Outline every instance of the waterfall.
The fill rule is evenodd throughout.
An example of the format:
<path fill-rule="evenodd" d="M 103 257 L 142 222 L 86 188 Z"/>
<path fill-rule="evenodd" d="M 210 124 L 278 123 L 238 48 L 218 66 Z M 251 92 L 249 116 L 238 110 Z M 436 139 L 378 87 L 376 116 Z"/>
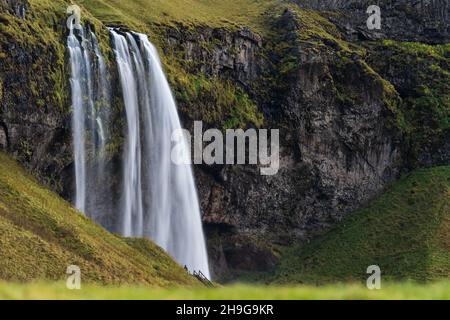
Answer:
<path fill-rule="evenodd" d="M 122 34 L 115 30 L 111 31 L 120 78 L 127 120 L 126 144 L 124 153 L 122 227 L 123 234 L 127 236 L 148 236 L 175 258 L 180 264 L 185 265 L 191 270 L 202 271 L 208 278 L 210 277 L 205 243 L 201 220 L 199 203 L 191 165 L 176 165 L 171 160 L 171 137 L 173 132 L 181 127 L 174 98 L 165 75 L 156 49 L 149 41 L 146 35 L 134 33 Z M 188 148 L 187 144 L 183 147 Z"/>
<path fill-rule="evenodd" d="M 151 239 L 168 252 L 177 261 L 192 271 L 201 271 L 210 278 L 207 254 L 201 220 L 199 203 L 191 165 L 177 165 L 171 162 L 172 133 L 181 127 L 174 98 L 164 73 L 157 51 L 145 35 L 136 33 L 123 33 L 110 29 L 125 110 L 125 124 L 121 187 L 120 206 L 111 201 L 113 191 L 106 188 L 114 177 L 114 172 L 106 170 L 106 152 L 111 126 L 110 122 L 111 102 L 107 68 L 95 34 L 87 29 L 71 31 L 68 38 L 68 48 L 70 53 L 72 102 L 72 126 L 74 147 L 76 191 L 75 205 L 81 211 L 99 223 L 128 237 L 145 237 Z M 117 212 L 120 216 L 118 221 L 114 218 Z"/>
<path fill-rule="evenodd" d="M 107 70 L 104 58 L 100 50 L 99 44 L 97 38 L 92 31 L 90 33 L 93 47 L 95 54 L 97 58 L 98 66 L 99 84 L 97 101 L 100 101 L 102 105 L 100 110 L 94 110 L 96 111 L 93 118 L 98 137 L 98 141 L 96 146 L 98 151 L 103 152 L 106 142 L 106 135 L 104 122 L 105 124 L 108 120 L 110 101 L 110 92 L 109 85 L 107 79 Z"/>
<path fill-rule="evenodd" d="M 107 80 L 106 64 L 100 50 L 96 35 L 91 31 L 83 29 L 76 31 L 72 29 L 68 37 L 68 46 L 70 57 L 71 70 L 72 110 L 72 130 L 74 148 L 76 189 L 75 204 L 76 208 L 91 217 L 96 218 L 97 209 L 101 201 L 98 197 L 105 191 L 104 176 L 104 154 L 106 143 L 106 134 L 104 124 L 107 120 L 109 105 L 109 86 Z M 96 110 L 100 106 L 104 107 L 100 110 Z M 88 165 L 88 158 L 92 159 Z M 89 192 L 94 189 L 98 192 Z"/>
<path fill-rule="evenodd" d="M 109 135 L 108 126 L 111 105 L 110 92 L 110 86 L 108 80 L 108 73 L 105 61 L 101 52 L 97 38 L 94 33 L 90 30 L 92 49 L 95 54 L 97 67 L 95 106 L 91 113 L 91 121 L 90 119 L 92 134 L 92 152 L 95 160 L 91 167 L 90 180 L 94 180 L 89 183 L 95 191 L 90 194 L 87 211 L 88 215 L 98 222 L 105 225 L 102 217 L 111 213 L 110 202 L 111 191 L 108 187 L 108 175 L 105 168 L 107 139 Z M 102 215 L 98 214 L 102 211 Z"/>
<path fill-rule="evenodd" d="M 72 94 L 72 130 L 74 147 L 76 191 L 75 205 L 81 212 L 85 212 L 86 200 L 86 160 L 84 143 L 85 141 L 85 129 L 84 106 L 83 98 L 86 94 L 86 88 L 84 78 L 84 71 L 86 68 L 86 62 L 84 59 L 83 50 L 80 42 L 75 35 L 72 28 L 68 38 L 68 47 L 70 56 L 71 72 L 71 77 L 70 81 Z"/>
<path fill-rule="evenodd" d="M 123 193 L 123 198 L 122 232 L 124 236 L 140 236 L 141 223 L 143 218 L 142 201 L 141 166 L 141 152 L 140 133 L 139 112 L 138 91 L 134 66 L 128 45 L 126 39 L 122 36 L 112 31 L 114 39 L 116 58 L 119 71 L 124 103 L 126 112 L 127 130 L 126 142 L 124 155 L 123 184 L 124 188 Z"/>

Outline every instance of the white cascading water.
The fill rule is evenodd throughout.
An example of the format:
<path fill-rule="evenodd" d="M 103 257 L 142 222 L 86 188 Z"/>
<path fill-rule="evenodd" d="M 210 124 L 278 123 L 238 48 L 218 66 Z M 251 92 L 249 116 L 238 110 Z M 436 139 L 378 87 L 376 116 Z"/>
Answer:
<path fill-rule="evenodd" d="M 71 69 L 72 111 L 72 120 L 74 149 L 76 189 L 75 204 L 76 208 L 93 218 L 97 218 L 96 213 L 100 200 L 99 196 L 101 192 L 105 192 L 104 185 L 104 151 L 106 144 L 106 134 L 104 128 L 104 124 L 107 112 L 105 110 L 109 109 L 109 87 L 107 81 L 107 74 L 105 61 L 101 53 L 97 39 L 92 31 L 71 29 L 68 39 L 68 45 L 70 56 Z M 97 159 L 88 166 L 88 157 Z M 97 110 L 97 106 L 103 106 L 103 113 Z M 87 151 L 87 144 L 90 150 L 89 157 Z M 88 192 L 88 190 L 97 190 L 97 192 Z"/>
<path fill-rule="evenodd" d="M 114 41 L 116 57 L 121 83 L 127 121 L 127 132 L 124 156 L 123 183 L 124 188 L 123 195 L 122 234 L 125 236 L 142 236 L 141 230 L 143 218 L 141 172 L 141 149 L 140 130 L 139 107 L 139 97 L 135 71 L 131 54 L 126 39 L 122 36 L 112 31 Z"/>
<path fill-rule="evenodd" d="M 68 47 L 70 55 L 71 73 L 71 79 L 70 79 L 72 95 L 72 129 L 74 149 L 75 167 L 76 192 L 75 205 L 81 212 L 85 212 L 86 206 L 86 159 L 84 142 L 85 144 L 85 114 L 83 97 L 86 96 L 86 89 L 84 77 L 85 63 L 82 46 L 80 42 L 75 35 L 72 28 L 68 38 Z"/>
<path fill-rule="evenodd" d="M 124 173 L 122 229 L 125 236 L 145 236 L 150 238 L 167 251 L 181 264 L 187 266 L 190 271 L 201 271 L 206 277 L 210 278 L 207 254 L 201 220 L 199 204 L 191 165 L 176 165 L 171 160 L 172 143 L 171 138 L 173 132 L 181 127 L 174 98 L 165 75 L 156 49 L 149 41 L 146 35 L 134 33 L 121 34 L 117 31 L 111 30 L 122 88 L 127 120 L 127 138 L 124 159 Z M 183 148 L 188 148 L 187 142 Z"/>
<path fill-rule="evenodd" d="M 174 257 L 174 259 L 192 271 L 201 271 L 206 277 L 210 278 L 207 254 L 201 221 L 199 204 L 191 165 L 175 165 L 171 160 L 172 143 L 171 138 L 173 131 L 181 129 L 175 102 L 160 61 L 157 51 L 145 35 L 134 33 L 123 33 L 111 30 L 125 109 L 126 119 L 125 143 L 123 156 L 122 197 L 120 207 L 109 208 L 105 195 L 111 193 L 106 188 L 109 179 L 113 179 L 113 173 L 105 171 L 105 153 L 109 131 L 110 94 L 106 66 L 95 34 L 87 30 L 78 30 L 78 38 L 72 30 L 68 38 L 68 46 L 70 54 L 71 72 L 72 105 L 73 109 L 72 120 L 75 166 L 76 194 L 75 204 L 77 208 L 98 222 L 104 224 L 128 237 L 146 237 L 152 239 Z M 112 227 L 102 211 L 112 215 L 116 212 L 120 212 L 120 220 Z"/>

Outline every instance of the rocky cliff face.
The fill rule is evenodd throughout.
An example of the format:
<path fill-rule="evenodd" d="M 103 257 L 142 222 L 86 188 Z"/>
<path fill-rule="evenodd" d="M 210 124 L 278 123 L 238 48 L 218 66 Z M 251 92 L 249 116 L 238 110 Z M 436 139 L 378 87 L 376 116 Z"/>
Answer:
<path fill-rule="evenodd" d="M 0 0 L 0 147 L 8 151 L 14 155 L 32 171 L 57 190 L 62 192 L 61 175 L 71 164 L 71 153 L 70 116 L 67 111 L 68 86 L 64 55 L 64 32 L 63 25 L 57 23 L 57 15 L 49 15 L 46 26 L 38 23 L 35 14 L 29 11 L 28 1 Z"/>
<path fill-rule="evenodd" d="M 302 7 L 315 9 L 327 13 L 332 21 L 338 25 L 347 39 L 353 41 L 371 39 L 369 40 L 392 38 L 402 41 L 416 41 L 435 44 L 438 43 L 446 43 L 450 41 L 450 3 L 446 0 L 376 0 L 378 1 L 368 0 L 292 0 L 295 3 Z M 380 30 L 375 30 L 371 31 L 367 29 L 366 22 L 369 15 L 366 11 L 372 5 L 379 5 L 381 12 L 382 26 Z"/>
<path fill-rule="evenodd" d="M 410 82 L 412 75 L 404 61 L 420 64 L 416 51 L 401 50 L 381 41 L 365 42 L 360 40 L 390 37 L 399 40 L 421 40 L 432 43 L 448 41 L 448 2 L 422 1 L 422 7 L 443 17 L 444 23 L 437 24 L 435 29 L 425 20 L 418 18 L 423 23 L 410 30 L 405 14 L 419 10 L 417 6 L 407 8 L 391 4 L 392 17 L 383 33 L 374 35 L 363 30 L 367 17 L 364 6 L 354 1 L 298 1 L 300 5 L 327 11 L 323 16 L 314 11 L 303 11 L 294 6 L 264 16 L 270 32 L 263 36 L 243 27 L 238 29 L 216 29 L 205 26 L 157 27 L 168 73 L 176 95 L 185 127 L 191 128 L 194 120 L 203 120 L 207 127 L 262 127 L 280 130 L 280 170 L 275 176 L 261 176 L 257 166 L 197 166 L 195 170 L 214 275 L 218 277 L 244 272 L 269 270 L 276 264 L 278 247 L 308 240 L 327 229 L 331 225 L 378 194 L 405 169 L 415 165 L 449 162 L 448 131 L 435 122 L 425 128 L 418 119 L 448 112 L 444 100 L 426 114 L 404 116 L 411 106 L 420 109 L 418 98 L 428 96 L 420 91 L 420 82 L 426 79 L 435 94 L 444 97 L 448 89 L 448 50 L 436 55 L 435 62 L 427 66 L 426 77 Z M 67 97 L 45 94 L 56 92 L 55 85 L 68 90 L 67 73 L 58 47 L 31 46 L 8 39 L 8 32 L 2 27 L 0 78 L 0 147 L 12 153 L 54 188 L 67 197 L 71 195 L 72 163 L 69 113 L 63 106 L 68 103 Z M 20 11 L 10 1 L 2 0 L 2 19 L 22 31 Z M 435 128 L 432 147 L 426 138 L 414 147 L 411 141 L 423 136 L 419 129 L 428 132 L 428 128 Z M 59 36 L 64 45 L 63 17 L 56 18 L 51 32 Z M 33 18 L 26 18 L 25 26 L 33 22 Z M 402 59 L 385 59 L 388 54 Z M 35 58 L 46 57 L 36 65 Z M 114 159 L 109 166 L 118 169 Z M 35 79 L 45 79 L 37 85 Z M 433 155 L 439 150 L 439 160 Z M 426 46 L 424 53 L 434 47 Z"/>
<path fill-rule="evenodd" d="M 286 245 L 295 241 L 306 241 L 341 219 L 344 214 L 353 210 L 380 192 L 386 184 L 395 179 L 399 171 L 401 160 L 399 144 L 401 133 L 395 126 L 396 116 L 391 108 L 398 98 L 396 92 L 357 55 L 342 53 L 338 44 L 329 42 L 323 48 L 300 41 L 302 27 L 294 12 L 288 10 L 270 22 L 279 37 L 275 39 L 263 39 L 247 30 L 230 33 L 219 30 L 198 30 L 187 35 L 183 33 L 168 33 L 168 49 L 186 48 L 183 59 L 194 62 L 189 67 L 213 77 L 217 76 L 239 82 L 265 114 L 268 127 L 281 129 L 281 155 L 279 172 L 274 176 L 260 176 L 258 168 L 248 166 L 201 167 L 196 171 L 215 275 L 221 275 L 233 270 L 268 270 L 276 263 L 276 244 Z M 188 125 L 192 118 L 188 108 L 185 115 Z M 204 51 L 203 42 L 216 44 Z M 291 67 L 286 59 L 293 60 Z"/>
<path fill-rule="evenodd" d="M 262 53 L 262 40 L 261 36 L 246 28 L 235 31 L 229 31 L 222 29 L 216 29 L 204 27 L 193 30 L 182 27 L 178 29 L 167 29 L 165 36 L 168 46 L 164 48 L 165 52 L 182 52 L 182 59 L 186 61 L 192 61 L 193 65 L 190 66 L 187 71 L 193 73 L 201 73 L 208 77 L 223 76 L 234 80 L 244 87 L 249 88 L 253 82 L 257 80 L 265 66 L 264 60 L 261 55 Z"/>

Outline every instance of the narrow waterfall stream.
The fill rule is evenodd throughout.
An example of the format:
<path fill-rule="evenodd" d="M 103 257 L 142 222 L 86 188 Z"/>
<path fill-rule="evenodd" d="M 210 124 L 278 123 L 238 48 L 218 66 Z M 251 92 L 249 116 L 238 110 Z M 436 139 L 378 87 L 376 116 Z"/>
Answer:
<path fill-rule="evenodd" d="M 175 165 L 171 159 L 172 143 L 171 139 L 173 131 L 181 129 L 175 101 L 161 64 L 157 51 L 144 34 L 126 32 L 110 29 L 112 44 L 115 55 L 126 119 L 122 162 L 121 193 L 120 205 L 112 209 L 118 216 L 116 228 L 123 235 L 129 237 L 146 237 L 151 239 L 169 253 L 177 261 L 192 271 L 201 271 L 206 277 L 210 278 L 207 253 L 201 220 L 199 203 L 191 165 Z M 88 32 L 82 32 L 77 36 L 71 31 L 68 41 L 72 71 L 71 81 L 73 112 L 72 116 L 75 162 L 76 186 L 76 197 L 75 201 L 77 208 L 99 222 L 97 216 L 98 202 L 102 201 L 98 194 L 108 190 L 97 189 L 94 193 L 86 191 L 92 180 L 103 174 L 107 180 L 109 174 L 105 169 L 104 149 L 107 143 L 108 121 L 108 111 L 96 109 L 100 100 L 105 106 L 109 104 L 109 86 L 105 62 L 94 33 L 90 32 L 88 40 L 83 37 Z M 96 173 L 88 172 L 87 163 L 87 145 L 94 149 L 93 153 L 96 158 Z"/>
<path fill-rule="evenodd" d="M 91 135 L 91 149 L 96 161 L 87 171 L 88 177 L 88 185 L 91 185 L 91 189 L 95 189 L 97 192 L 90 193 L 87 200 L 87 212 L 92 218 L 100 223 L 102 222 L 101 218 L 96 214 L 101 208 L 109 208 L 103 203 L 107 201 L 104 195 L 109 195 L 111 192 L 108 187 L 107 181 L 109 177 L 107 175 L 105 166 L 106 158 L 106 148 L 109 136 L 109 132 L 107 124 L 109 120 L 109 115 L 111 104 L 109 77 L 104 57 L 101 52 L 97 38 L 94 32 L 89 31 L 91 47 L 90 51 L 94 53 L 95 62 L 92 74 L 94 74 L 93 81 L 95 90 L 94 99 L 94 106 L 90 113 Z"/>
<path fill-rule="evenodd" d="M 71 71 L 72 111 L 72 131 L 74 148 L 75 168 L 75 204 L 76 208 L 94 218 L 96 210 L 100 201 L 99 196 L 101 192 L 107 192 L 103 182 L 105 178 L 104 163 L 104 157 L 107 135 L 104 124 L 107 120 L 110 101 L 106 65 L 100 50 L 96 35 L 91 31 L 84 29 L 80 30 L 71 30 L 68 39 L 68 46 L 70 57 Z M 89 156 L 97 158 L 89 167 L 88 160 Z M 88 192 L 88 188 L 97 189 L 96 193 Z"/>
<path fill-rule="evenodd" d="M 86 61 L 84 60 L 83 49 L 80 42 L 75 35 L 72 28 L 68 37 L 68 47 L 70 55 L 71 73 L 71 79 L 70 79 L 72 98 L 72 129 L 74 150 L 75 168 L 76 191 L 75 196 L 75 205 L 81 212 L 85 212 L 86 207 L 86 159 L 84 142 L 85 144 L 85 110 L 83 97 L 87 96 L 87 88 L 85 84 L 85 79 Z"/>
<path fill-rule="evenodd" d="M 121 218 L 122 228 L 122 234 L 126 236 L 142 236 L 143 218 L 143 210 L 141 174 L 141 148 L 140 131 L 139 104 L 138 79 L 134 69 L 133 59 L 126 40 L 127 39 L 111 30 L 114 40 L 114 46 L 123 94 L 123 99 L 126 111 L 127 129 L 126 142 L 123 162 L 124 166 L 123 173 L 123 213 Z"/>

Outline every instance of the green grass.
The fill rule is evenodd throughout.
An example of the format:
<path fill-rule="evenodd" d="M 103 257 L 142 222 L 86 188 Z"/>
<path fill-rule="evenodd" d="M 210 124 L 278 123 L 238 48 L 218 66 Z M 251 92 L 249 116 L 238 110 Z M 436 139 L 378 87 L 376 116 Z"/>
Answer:
<path fill-rule="evenodd" d="M 18 100 L 25 96 L 31 96 L 37 107 L 51 106 L 62 108 L 67 97 L 65 82 L 64 58 L 65 44 L 53 29 L 49 21 L 55 21 L 58 16 L 57 8 L 49 2 L 43 1 L 37 5 L 36 1 L 32 0 L 30 4 L 34 10 L 32 19 L 23 20 L 8 13 L 4 9 L 4 4 L 0 4 L 0 46 L 0 78 L 4 83 L 4 90 L 1 96 L 3 103 L 12 105 Z M 34 52 L 33 61 L 26 66 L 18 65 L 16 49 L 11 51 L 12 44 L 28 52 Z M 19 84 L 5 80 L 12 75 L 24 77 L 26 82 Z M 26 85 L 27 91 L 23 90 Z"/>
<path fill-rule="evenodd" d="M 189 289 L 185 288 L 169 289 L 138 287 L 110 287 L 88 286 L 81 286 L 81 290 L 68 290 L 63 283 L 37 283 L 25 285 L 6 283 L 0 283 L 0 299 L 81 299 L 85 300 L 116 299 L 123 300 L 127 299 L 138 300 L 220 300 L 224 299 L 235 300 L 246 300 L 250 299 L 261 300 L 311 300 L 324 299 L 341 300 L 345 299 L 378 300 L 429 299 L 450 300 L 450 282 L 438 282 L 425 285 L 413 283 L 382 283 L 381 290 L 368 290 L 365 286 L 356 284 L 339 284 L 320 287 L 308 286 L 285 287 L 269 286 L 258 286 L 236 285 L 211 289 Z"/>
<path fill-rule="evenodd" d="M 197 281 L 189 275 L 161 249 L 149 241 L 141 239 L 125 239 L 109 233 L 84 216 L 55 194 L 41 186 L 9 157 L 0 152 L 0 279 L 15 282 L 38 280 L 61 280 L 66 278 L 66 268 L 70 265 L 76 265 L 81 268 L 82 278 L 86 283 L 109 284 L 142 284 L 155 286 L 198 285 Z"/>
<path fill-rule="evenodd" d="M 155 24 L 174 25 L 178 24 L 191 25 L 207 25 L 211 27 L 229 27 L 234 28 L 238 25 L 245 25 L 261 31 L 263 30 L 261 20 L 264 13 L 275 3 L 280 2 L 275 0 L 169 0 L 81 0 L 77 2 L 82 5 L 94 14 L 98 18 L 106 23 L 122 24 L 139 29 L 147 28 L 150 24 Z"/>
<path fill-rule="evenodd" d="M 341 281 L 363 281 L 367 280 L 366 268 L 371 265 L 379 265 L 384 280 L 412 279 L 419 281 L 427 281 L 450 277 L 450 167 L 438 167 L 429 169 L 421 169 L 409 174 L 395 184 L 384 194 L 365 208 L 358 210 L 336 225 L 333 230 L 305 245 L 287 249 L 282 255 L 280 264 L 270 280 L 279 283 L 323 283 Z"/>

